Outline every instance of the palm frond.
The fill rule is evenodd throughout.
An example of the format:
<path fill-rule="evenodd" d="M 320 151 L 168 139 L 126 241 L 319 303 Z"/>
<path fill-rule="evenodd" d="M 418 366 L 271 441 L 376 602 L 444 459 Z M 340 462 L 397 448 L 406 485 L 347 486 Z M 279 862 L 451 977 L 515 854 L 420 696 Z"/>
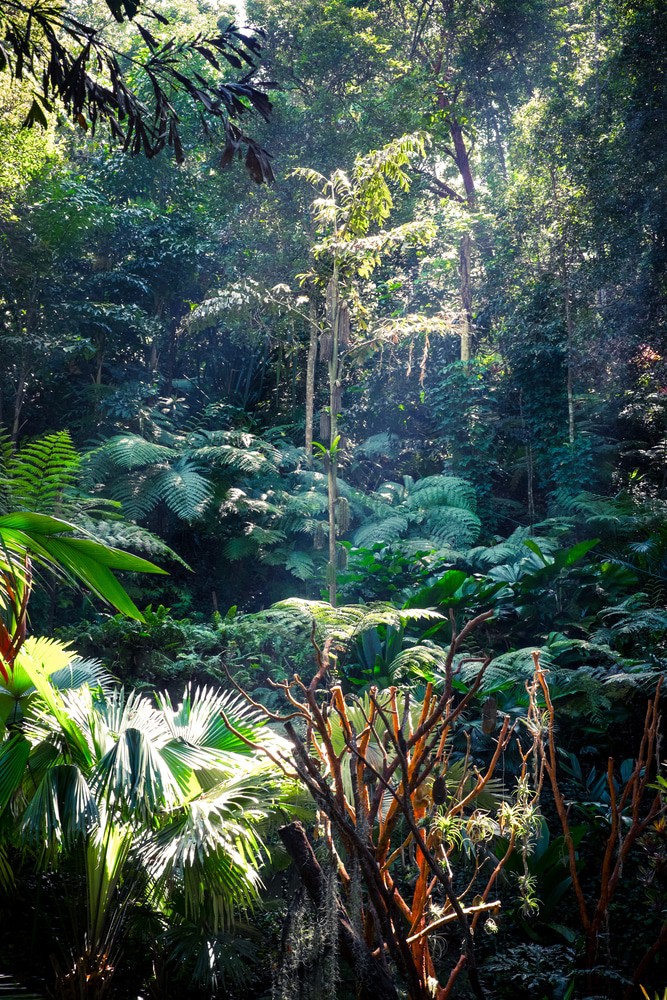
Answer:
<path fill-rule="evenodd" d="M 23 841 L 44 857 L 53 857 L 63 848 L 70 848 L 77 840 L 85 838 L 99 822 L 99 812 L 95 798 L 82 771 L 75 764 L 59 763 L 50 767 L 43 776 L 23 814 L 20 830 Z"/>
<path fill-rule="evenodd" d="M 181 886 L 185 899 L 186 917 L 193 920 L 205 918 L 215 930 L 231 926 L 236 908 L 251 909 L 258 903 L 261 882 L 258 872 L 264 846 L 255 831 L 266 816 L 265 776 L 242 774 L 234 781 L 226 781 L 221 788 L 190 802 L 182 812 L 145 841 L 140 850 L 141 858 L 152 878 L 157 898 L 162 897 L 177 884 Z"/>
<path fill-rule="evenodd" d="M 247 757 L 249 751 L 247 745 L 229 729 L 223 719 L 223 715 L 232 722 L 233 728 L 252 741 L 263 740 L 270 735 L 264 729 L 264 718 L 261 713 L 251 708 L 245 700 L 239 695 L 206 687 L 201 688 L 188 685 L 179 706 L 174 707 L 167 693 L 156 694 L 156 699 L 171 737 L 197 747 L 209 748 L 223 754 L 240 754 Z"/>

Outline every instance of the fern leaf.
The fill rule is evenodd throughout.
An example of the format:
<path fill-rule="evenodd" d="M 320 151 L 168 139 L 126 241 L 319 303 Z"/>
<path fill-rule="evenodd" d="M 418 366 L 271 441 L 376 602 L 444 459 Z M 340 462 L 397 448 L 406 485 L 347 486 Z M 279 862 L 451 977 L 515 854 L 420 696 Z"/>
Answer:
<path fill-rule="evenodd" d="M 423 509 L 435 506 L 447 506 L 461 508 L 470 511 L 475 511 L 477 506 L 476 492 L 473 486 L 464 479 L 440 475 L 427 477 L 417 481 L 409 492 L 407 503 L 409 507 L 418 507 Z"/>
<path fill-rule="evenodd" d="M 409 521 L 407 516 L 397 513 L 378 522 L 371 522 L 362 526 L 354 534 L 354 544 L 359 547 L 366 548 L 371 548 L 374 544 L 394 542 L 408 531 Z"/>
<path fill-rule="evenodd" d="M 202 516 L 212 496 L 212 486 L 195 465 L 187 459 L 181 458 L 172 467 L 159 470 L 153 479 L 153 487 L 156 496 L 163 500 L 167 506 L 179 519 L 190 522 Z"/>
<path fill-rule="evenodd" d="M 400 450 L 401 440 L 397 435 L 389 432 L 383 432 L 372 436 L 368 438 L 359 445 L 356 450 L 356 455 L 371 458 L 393 458 L 398 456 Z"/>
<path fill-rule="evenodd" d="M 167 462 L 176 457 L 176 453 L 173 448 L 149 441 L 138 435 L 126 434 L 113 437 L 109 439 L 101 446 L 88 454 L 89 458 L 93 458 L 98 455 L 102 456 L 105 462 L 117 469 L 132 470 L 162 462 Z"/>
<path fill-rule="evenodd" d="M 316 571 L 315 563 L 312 557 L 306 552 L 295 550 L 290 554 L 285 563 L 285 568 L 290 572 L 298 579 L 305 581 L 312 579 Z"/>
<path fill-rule="evenodd" d="M 63 491 L 74 482 L 79 464 L 79 458 L 68 431 L 60 431 L 26 443 L 7 462 L 8 485 L 13 509 L 31 510 L 38 513 L 53 513 L 62 507 Z"/>
<path fill-rule="evenodd" d="M 476 514 L 469 510 L 455 507 L 446 507 L 431 512 L 424 518 L 423 525 L 430 536 L 436 540 L 439 545 L 445 545 L 455 548 L 466 548 L 476 540 L 481 529 L 481 523 Z"/>
<path fill-rule="evenodd" d="M 159 559 L 173 560 L 189 570 L 191 567 L 159 537 L 141 526 L 119 519 L 105 520 L 84 516 L 77 519 L 77 524 L 90 536 L 111 547 L 134 552 L 152 560 Z"/>

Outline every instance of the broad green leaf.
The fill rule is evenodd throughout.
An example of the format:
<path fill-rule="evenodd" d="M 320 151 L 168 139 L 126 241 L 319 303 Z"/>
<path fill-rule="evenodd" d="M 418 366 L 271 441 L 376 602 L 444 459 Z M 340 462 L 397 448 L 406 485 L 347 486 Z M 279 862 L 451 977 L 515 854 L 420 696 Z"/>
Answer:
<path fill-rule="evenodd" d="M 30 750 L 30 744 L 20 732 L 0 746 L 0 815 L 19 785 L 24 774 Z"/>

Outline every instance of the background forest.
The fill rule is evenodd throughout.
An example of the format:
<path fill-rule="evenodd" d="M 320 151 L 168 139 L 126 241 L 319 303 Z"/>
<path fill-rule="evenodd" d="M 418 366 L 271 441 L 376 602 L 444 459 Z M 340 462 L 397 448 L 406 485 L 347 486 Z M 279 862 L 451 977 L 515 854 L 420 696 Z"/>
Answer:
<path fill-rule="evenodd" d="M 662 998 L 667 986 L 667 779 L 660 725 L 661 683 L 667 663 L 667 8 L 662 0 L 249 0 L 243 12 L 211 0 L 72 0 L 64 4 L 8 0 L 0 11 L 0 798 L 0 994 L 10 997 L 228 998 Z"/>

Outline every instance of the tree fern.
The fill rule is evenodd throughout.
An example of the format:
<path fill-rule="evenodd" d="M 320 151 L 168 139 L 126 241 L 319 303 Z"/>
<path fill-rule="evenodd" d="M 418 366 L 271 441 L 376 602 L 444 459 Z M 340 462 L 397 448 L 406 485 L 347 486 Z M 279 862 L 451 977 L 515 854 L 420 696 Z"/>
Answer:
<path fill-rule="evenodd" d="M 303 551 L 295 550 L 290 552 L 285 561 L 285 568 L 298 579 L 305 581 L 312 579 L 316 572 L 317 568 L 316 563 L 311 554 Z"/>
<path fill-rule="evenodd" d="M 112 547 L 132 551 L 152 560 L 172 560 L 177 562 L 185 568 L 190 569 L 187 563 L 171 548 L 160 538 L 145 528 L 118 517 L 113 519 L 100 519 L 86 515 L 78 519 L 78 523 L 87 534 L 106 545 Z"/>
<path fill-rule="evenodd" d="M 477 500 L 474 487 L 467 481 L 458 477 L 444 476 L 440 475 L 427 477 L 417 481 L 408 492 L 407 500 L 408 506 L 416 506 L 423 509 L 435 506 L 439 507 L 444 506 L 460 508 L 474 512 L 477 507 Z"/>
<path fill-rule="evenodd" d="M 481 569 L 486 570 L 495 566 L 505 564 L 511 564 L 526 555 L 525 540 L 533 536 L 529 528 L 519 527 L 508 538 L 490 546 L 477 546 L 467 551 L 466 560 L 473 569 Z M 545 539 L 538 539 L 540 546 L 544 547 Z"/>
<path fill-rule="evenodd" d="M 440 507 L 426 514 L 422 523 L 422 529 L 441 546 L 446 545 L 457 548 L 467 548 L 478 536 L 481 527 L 479 519 L 472 511 L 456 507 Z"/>
<path fill-rule="evenodd" d="M 242 431 L 211 431 L 200 429 L 189 434 L 173 435 L 170 446 L 135 435 L 116 436 L 93 450 L 87 456 L 88 473 L 112 498 L 120 503 L 126 515 L 136 521 L 144 520 L 161 502 L 181 520 L 192 521 L 201 518 L 207 510 L 221 476 L 227 477 L 227 487 L 231 476 L 252 478 L 276 472 L 275 461 L 280 452 L 275 446 L 261 441 L 253 435 Z"/>
<path fill-rule="evenodd" d="M 363 498 L 363 503 L 370 516 L 353 536 L 354 545 L 368 549 L 377 543 L 397 546 L 416 538 L 430 550 L 447 548 L 464 549 L 473 544 L 479 535 L 480 523 L 476 513 L 476 499 L 474 488 L 464 480 L 456 477 L 432 476 L 416 481 L 406 476 L 403 484 L 387 482 L 368 498 Z"/>
<path fill-rule="evenodd" d="M 354 544 L 359 547 L 368 548 L 377 543 L 389 544 L 396 541 L 404 536 L 410 524 L 409 516 L 394 513 L 379 521 L 372 521 L 364 525 L 357 530 L 353 537 Z"/>
<path fill-rule="evenodd" d="M 176 456 L 173 448 L 146 439 L 138 435 L 126 434 L 110 438 L 97 448 L 87 453 L 86 460 L 93 469 L 98 462 L 100 468 L 105 469 L 111 468 L 129 471 L 157 463 L 169 462 Z"/>
<path fill-rule="evenodd" d="M 0 512 L 7 513 L 14 510 L 23 510 L 48 514 L 55 513 L 66 514 L 69 506 L 64 492 L 75 483 L 80 459 L 68 431 L 61 431 L 24 443 L 18 451 L 13 451 L 5 434 L 0 440 Z"/>
<path fill-rule="evenodd" d="M 631 595 L 616 605 L 602 610 L 599 615 L 601 624 L 591 635 L 592 641 L 603 641 L 614 647 L 631 647 L 642 640 L 646 641 L 667 635 L 667 612 L 663 607 L 649 607 L 646 594 L 640 592 Z"/>
<path fill-rule="evenodd" d="M 399 454 L 401 443 L 401 439 L 396 435 L 390 432 L 383 432 L 371 436 L 358 445 L 355 450 L 355 457 L 374 458 L 395 458 Z"/>
<path fill-rule="evenodd" d="M 381 602 L 364 605 L 346 605 L 334 608 L 326 601 L 308 601 L 296 598 L 292 598 L 274 605 L 274 608 L 294 617 L 314 621 L 320 639 L 329 638 L 347 647 L 366 631 L 379 626 L 386 625 L 400 628 L 409 620 L 439 620 L 443 617 L 435 611 L 421 609 L 398 609 L 389 604 Z"/>
<path fill-rule="evenodd" d="M 202 516 L 211 498 L 213 490 L 210 481 L 203 476 L 198 466 L 192 461 L 186 458 L 180 458 L 170 467 L 159 469 L 153 478 L 152 484 L 156 501 L 163 500 L 167 507 L 181 520 L 192 521 Z"/>

